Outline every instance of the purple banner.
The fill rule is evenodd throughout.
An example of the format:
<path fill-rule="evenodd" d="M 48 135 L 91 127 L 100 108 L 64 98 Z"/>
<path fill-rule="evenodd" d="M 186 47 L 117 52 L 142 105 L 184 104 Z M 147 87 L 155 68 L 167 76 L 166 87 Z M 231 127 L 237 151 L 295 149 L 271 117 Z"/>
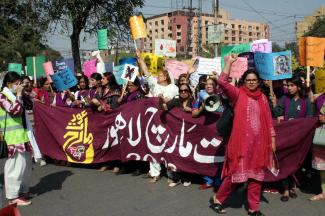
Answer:
<path fill-rule="evenodd" d="M 89 110 L 76 109 L 59 107 L 51 108 L 45 105 L 36 103 L 34 108 L 35 120 L 36 138 L 42 153 L 58 160 L 65 160 L 76 163 L 98 163 L 115 160 L 127 161 L 131 160 L 156 161 L 173 170 L 212 176 L 216 174 L 218 162 L 223 162 L 224 148 L 221 137 L 216 133 L 216 122 L 219 116 L 212 113 L 207 113 L 199 118 L 192 118 L 191 114 L 183 112 L 181 109 L 175 108 L 168 112 L 163 112 L 157 109 L 159 101 L 155 98 L 149 98 L 128 103 L 108 113 L 94 113 Z M 265 181 L 275 181 L 286 177 L 296 172 L 301 165 L 311 145 L 314 131 L 318 118 L 303 118 L 280 123 L 273 123 L 276 131 L 277 156 L 279 160 L 280 172 L 276 178 L 271 173 L 267 172 Z"/>

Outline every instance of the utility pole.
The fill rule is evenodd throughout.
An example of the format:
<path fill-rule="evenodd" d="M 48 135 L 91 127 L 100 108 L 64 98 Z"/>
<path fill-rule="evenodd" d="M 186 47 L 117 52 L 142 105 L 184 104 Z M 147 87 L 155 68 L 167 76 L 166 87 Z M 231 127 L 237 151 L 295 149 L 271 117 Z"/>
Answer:
<path fill-rule="evenodd" d="M 214 30 L 217 31 L 218 20 L 219 8 L 219 0 L 214 0 L 213 4 L 214 12 Z M 215 57 L 218 57 L 218 43 L 216 43 L 215 46 Z"/>
<path fill-rule="evenodd" d="M 198 36 L 197 50 L 196 54 L 197 56 L 200 55 L 200 54 L 202 43 L 202 0 L 199 0 L 198 3 L 199 4 L 198 7 L 198 26 L 197 30 Z M 206 27 L 204 24 L 203 26 Z"/>
<path fill-rule="evenodd" d="M 188 59 L 190 55 L 189 54 L 191 48 L 192 38 L 192 20 L 194 15 L 193 12 L 197 8 L 193 8 L 192 0 L 189 0 L 189 7 L 184 7 L 182 8 L 189 11 L 187 12 L 189 12 L 187 16 L 188 18 L 188 23 L 187 27 L 188 27 L 187 31 L 186 46 L 186 55 Z M 193 50 L 192 51 L 193 53 Z"/>

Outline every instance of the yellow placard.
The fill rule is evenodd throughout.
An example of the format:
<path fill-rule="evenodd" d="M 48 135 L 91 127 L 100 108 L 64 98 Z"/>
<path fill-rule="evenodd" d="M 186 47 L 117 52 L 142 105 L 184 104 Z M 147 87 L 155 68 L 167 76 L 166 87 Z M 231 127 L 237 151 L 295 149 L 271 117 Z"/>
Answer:
<path fill-rule="evenodd" d="M 157 76 L 158 74 L 158 69 L 162 69 L 157 66 L 161 66 L 159 65 L 158 64 L 159 56 L 156 55 L 151 53 L 145 52 L 147 53 L 141 53 L 141 57 L 144 61 L 147 66 L 148 70 L 153 76 Z"/>
<path fill-rule="evenodd" d="M 299 59 L 300 65 L 305 66 L 311 66 L 322 67 L 324 63 L 325 43 L 325 38 L 309 37 L 305 37 L 307 38 L 300 38 L 299 43 L 299 55 L 300 55 Z"/>
<path fill-rule="evenodd" d="M 325 68 L 320 68 L 315 71 L 315 80 L 316 84 L 315 82 L 316 88 L 316 94 L 320 93 L 324 93 L 325 91 Z"/>
<path fill-rule="evenodd" d="M 133 40 L 134 40 L 141 38 L 146 38 L 147 34 L 146 33 L 146 29 L 145 24 L 143 20 L 142 16 L 133 16 L 129 19 L 130 29 L 131 27 L 131 32 Z"/>

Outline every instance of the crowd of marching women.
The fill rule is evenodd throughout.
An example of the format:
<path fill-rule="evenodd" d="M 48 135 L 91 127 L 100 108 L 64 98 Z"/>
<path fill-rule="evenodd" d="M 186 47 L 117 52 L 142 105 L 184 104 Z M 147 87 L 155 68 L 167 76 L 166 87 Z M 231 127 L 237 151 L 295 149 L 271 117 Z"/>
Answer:
<path fill-rule="evenodd" d="M 177 107 L 196 118 L 210 112 L 233 114 L 233 118 L 229 118 L 224 127 L 219 130 L 227 144 L 222 173 L 215 176 L 202 176 L 206 183 L 200 185 L 200 189 L 218 187 L 216 194 L 210 199 L 210 206 L 216 213 L 226 213 L 223 204 L 239 183 L 247 183 L 248 215 L 263 215 L 259 210 L 261 191 L 280 191 L 280 199 L 285 202 L 298 196 L 296 192 L 297 182 L 313 177 L 312 173 L 319 171 L 323 192 L 310 198 L 310 200 L 325 200 L 325 146 L 313 145 L 301 168 L 305 177 L 297 180 L 296 175 L 290 175 L 275 184 L 263 184 L 266 169 L 272 170 L 275 174 L 279 171 L 276 166 L 277 136 L 273 127 L 273 120 L 277 118 L 278 122 L 307 117 L 318 117 L 320 126 L 325 123 L 325 93 L 313 94 L 313 82 L 309 83 L 304 71 L 296 71 L 291 78 L 274 82 L 260 79 L 259 74 L 253 69 L 248 69 L 239 80 L 233 80 L 228 76 L 232 65 L 237 59 L 237 55 L 233 54 L 229 56 L 221 74 L 202 75 L 196 87 L 188 80 L 195 70 L 194 66 L 185 74 L 181 74 L 178 80 L 174 80 L 170 73 L 164 69 L 160 70 L 157 77 L 153 77 L 149 72 L 139 52 L 137 52 L 137 59 L 141 74 L 133 82 L 129 81 L 123 89 L 117 82 L 111 70 L 102 74 L 98 73 L 93 73 L 88 77 L 82 74 L 77 74 L 78 83 L 75 87 L 62 91 L 57 91 L 55 86 L 45 77 L 41 77 L 35 83 L 27 76 L 21 76 L 15 72 L 8 71 L 3 79 L 0 96 L 0 124 L 3 136 L 7 144 L 8 156 L 5 163 L 4 172 L 6 196 L 10 204 L 25 205 L 31 204 L 29 190 L 29 183 L 32 167 L 32 157 L 42 165 L 45 165 L 45 155 L 38 149 L 33 128 L 33 105 L 38 102 L 53 107 L 88 108 L 95 112 L 109 112 L 126 103 L 148 97 L 159 97 L 159 110 L 167 111 Z M 144 162 L 136 161 L 125 163 L 115 161 L 103 163 L 102 172 L 110 167 L 117 173 L 123 173 L 130 169 L 134 175 L 146 174 L 152 183 L 161 179 L 163 168 L 159 162 L 150 162 L 150 166 Z M 181 183 L 188 187 L 191 183 L 191 176 L 186 173 L 180 173 L 171 170 L 167 170 L 169 186 L 173 187 Z M 230 131 L 224 134 L 222 129 Z M 228 129 L 231 123 L 233 128 Z"/>

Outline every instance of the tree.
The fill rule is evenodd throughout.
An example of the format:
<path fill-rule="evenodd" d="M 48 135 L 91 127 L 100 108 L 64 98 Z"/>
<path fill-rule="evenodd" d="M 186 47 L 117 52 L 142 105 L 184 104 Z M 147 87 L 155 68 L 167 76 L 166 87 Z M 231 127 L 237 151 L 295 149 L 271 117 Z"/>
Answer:
<path fill-rule="evenodd" d="M 325 38 L 325 18 L 324 16 L 319 18 L 318 18 L 311 27 L 309 31 L 306 34 L 305 32 L 305 36 L 308 36 L 321 37 Z"/>
<path fill-rule="evenodd" d="M 31 2 L 19 0 L 13 0 L 11 1 L 4 1 L 0 3 L 0 70 L 6 70 L 8 62 L 15 62 L 24 64 L 27 56 L 34 56 L 40 54 L 45 54 L 47 57 L 52 56 L 59 56 L 61 54 L 43 44 L 42 34 L 46 31 L 47 23 L 41 21 L 41 15 L 34 11 Z"/>
<path fill-rule="evenodd" d="M 64 33 L 68 33 L 70 36 L 72 51 L 75 67 L 80 73 L 81 67 L 79 46 L 80 44 L 80 35 L 82 31 L 89 35 L 96 33 L 98 29 L 104 28 L 108 28 L 112 36 L 117 36 L 120 42 L 129 39 L 128 21 L 130 16 L 134 13 L 136 7 L 142 7 L 144 3 L 144 0 L 68 0 L 70 1 L 62 0 L 45 0 L 37 5 L 38 7 L 43 13 L 48 14 L 48 21 L 55 27 L 52 31 L 62 30 Z"/>

